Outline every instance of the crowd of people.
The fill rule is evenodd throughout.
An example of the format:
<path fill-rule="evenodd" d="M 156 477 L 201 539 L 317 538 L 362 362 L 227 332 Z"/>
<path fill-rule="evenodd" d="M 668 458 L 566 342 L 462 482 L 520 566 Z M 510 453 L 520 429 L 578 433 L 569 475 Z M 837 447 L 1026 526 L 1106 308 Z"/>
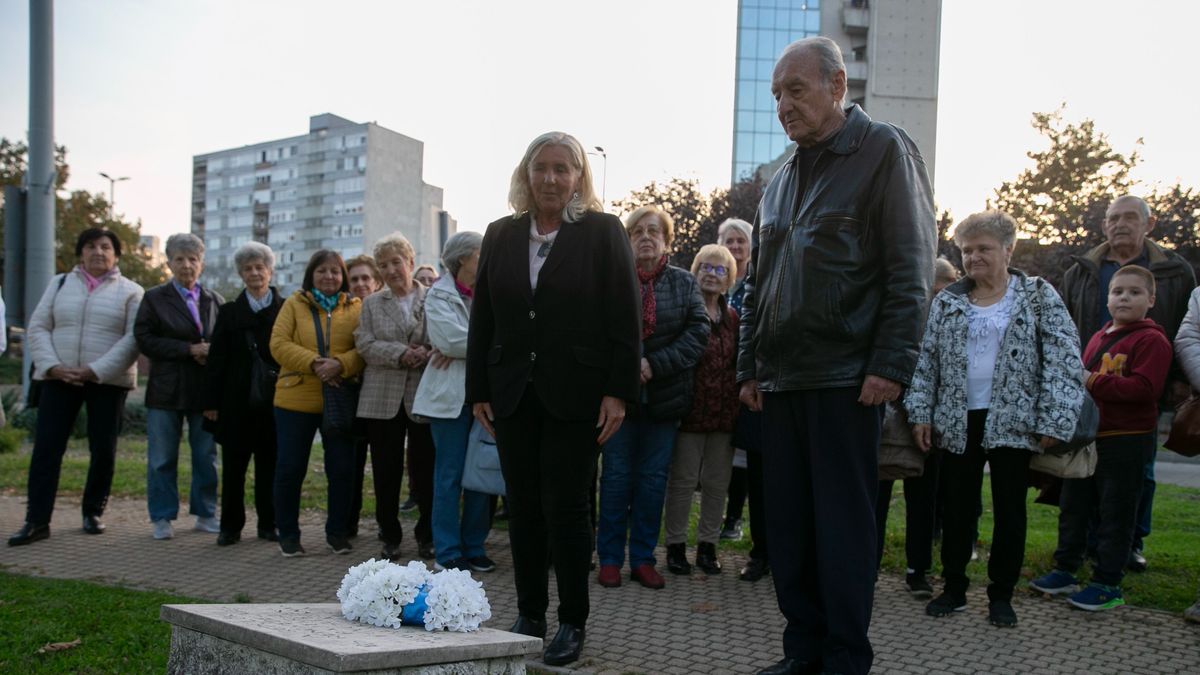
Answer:
<path fill-rule="evenodd" d="M 404 559 L 400 498 L 405 467 L 417 518 L 412 551 L 442 567 L 484 572 L 496 569 L 485 548 L 496 500 L 463 486 L 473 442 L 494 437 L 502 469 L 519 616 L 511 631 L 545 638 L 551 568 L 558 591 L 558 630 L 542 656 L 552 666 L 576 661 L 584 645 L 594 553 L 596 584 L 614 588 L 627 579 L 653 590 L 666 586 L 654 553 L 662 534 L 670 574 L 722 574 L 716 544 L 739 534 L 747 497 L 753 547 L 739 577 L 752 582 L 771 572 L 786 624 L 783 659 L 762 673 L 867 672 L 874 656 L 867 635 L 893 482 L 879 480 L 878 456 L 887 407 L 923 455 L 921 476 L 905 479 L 907 587 L 933 617 L 953 616 L 967 607 L 968 564 L 975 553 L 983 476 L 990 476 L 994 527 L 988 559 L 988 619 L 998 627 L 1018 624 L 1012 598 L 1025 557 L 1026 503 L 1031 458 L 1072 438 L 1087 394 L 1100 410 L 1095 474 L 1042 485 L 1061 508 L 1055 566 L 1029 585 L 1091 611 L 1120 606 L 1123 571 L 1145 569 L 1160 414 L 1200 387 L 1200 290 L 1188 263 L 1147 238 L 1155 219 L 1141 198 L 1123 196 L 1108 207 L 1104 244 L 1076 259 L 1060 289 L 1010 266 L 1018 224 L 1002 211 L 974 213 L 954 229 L 964 275 L 935 253 L 931 188 L 919 153 L 903 130 L 871 120 L 858 106 L 842 107 L 846 74 L 836 44 L 814 37 L 794 44 L 781 55 L 772 80 L 780 121 L 798 149 L 767 187 L 754 224 L 730 218 L 684 270 L 669 263 L 675 232 L 671 213 L 649 204 L 620 219 L 603 213 L 581 143 L 557 131 L 534 138 L 511 175 L 510 213 L 477 233 L 450 236 L 437 269 L 416 263 L 413 246 L 398 232 L 376 241 L 372 255 L 346 260 L 330 249 L 312 255 L 299 290 L 285 297 L 271 282 L 275 254 L 264 243 L 247 243 L 234 256 L 245 287 L 230 303 L 203 285 L 204 241 L 191 234 L 173 235 L 165 247 L 173 280 L 144 292 L 119 273 L 120 240 L 106 229 L 87 229 L 76 243 L 79 266 L 51 281 L 28 329 L 40 399 L 25 525 L 7 543 L 22 546 L 47 537 L 68 430 L 86 403 L 91 461 L 82 507 L 84 531 L 101 534 L 120 420 L 139 352 L 149 358 L 147 500 L 153 538 L 170 540 L 178 513 L 177 464 L 185 425 L 191 453 L 190 515 L 222 547 L 237 544 L 245 523 L 245 476 L 253 459 L 258 538 L 277 541 L 283 557 L 303 556 L 298 509 L 315 437 L 320 431 L 327 493 L 325 541 L 338 554 L 352 551 L 361 513 L 365 462 L 371 461 L 382 557 Z M 934 598 L 930 576 L 935 532 L 941 532 L 942 592 Z M 699 492 L 694 556 L 688 556 L 689 517 Z M 1086 587 L 1076 575 L 1087 557 L 1094 562 Z"/>

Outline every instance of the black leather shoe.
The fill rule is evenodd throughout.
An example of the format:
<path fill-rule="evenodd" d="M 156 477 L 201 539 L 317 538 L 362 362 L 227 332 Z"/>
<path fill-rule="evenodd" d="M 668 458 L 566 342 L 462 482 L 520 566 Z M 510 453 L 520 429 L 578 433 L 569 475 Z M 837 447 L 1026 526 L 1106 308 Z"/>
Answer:
<path fill-rule="evenodd" d="M 739 578 L 743 581 L 756 582 L 771 572 L 767 561 L 759 558 L 750 558 L 746 566 L 742 568 L 739 574 Z"/>
<path fill-rule="evenodd" d="M 580 657 L 584 642 L 585 634 L 584 628 L 562 623 L 553 639 L 544 651 L 543 662 L 548 665 L 555 666 L 561 666 L 574 662 Z"/>
<path fill-rule="evenodd" d="M 814 663 L 808 662 L 795 658 L 785 658 L 775 664 L 759 671 L 757 675 L 803 675 L 814 674 L 822 672 L 820 663 Z"/>
<path fill-rule="evenodd" d="M 1148 562 L 1142 552 L 1132 548 L 1127 565 L 1128 569 L 1135 572 L 1145 572 L 1148 567 Z"/>
<path fill-rule="evenodd" d="M 263 540 L 274 542 L 280 541 L 276 530 L 272 529 L 269 530 L 259 529 L 257 533 L 257 538 Z"/>
<path fill-rule="evenodd" d="M 8 538 L 8 546 L 18 546 L 27 545 L 40 540 L 47 539 L 50 535 L 50 530 L 49 525 L 35 526 L 29 523 L 25 523 L 20 530 Z"/>
<path fill-rule="evenodd" d="M 432 559 L 436 557 L 435 549 L 432 542 L 418 542 L 418 549 L 417 547 L 418 556 L 424 559 Z"/>
<path fill-rule="evenodd" d="M 400 549 L 402 544 L 399 542 L 394 543 L 384 542 L 381 553 L 381 557 L 394 562 L 400 561 L 401 557 Z"/>
<path fill-rule="evenodd" d="M 697 551 L 695 565 L 706 574 L 711 575 L 720 574 L 722 569 L 721 565 L 717 557 L 716 548 L 714 543 L 699 542 L 697 546 Z"/>
<path fill-rule="evenodd" d="M 229 531 L 221 531 L 218 535 L 216 542 L 217 546 L 227 546 L 235 544 L 240 541 L 240 533 Z"/>
<path fill-rule="evenodd" d="M 681 543 L 667 545 L 666 552 L 667 567 L 669 572 L 678 575 L 689 575 L 691 572 L 691 566 L 686 557 L 686 544 Z"/>
<path fill-rule="evenodd" d="M 106 527 L 101 521 L 99 517 L 94 515 L 87 515 L 83 517 L 82 526 L 83 531 L 88 534 L 101 534 L 105 531 Z"/>
<path fill-rule="evenodd" d="M 520 634 L 544 639 L 547 628 L 546 620 L 535 620 L 527 618 L 523 616 L 519 616 L 508 632 Z"/>

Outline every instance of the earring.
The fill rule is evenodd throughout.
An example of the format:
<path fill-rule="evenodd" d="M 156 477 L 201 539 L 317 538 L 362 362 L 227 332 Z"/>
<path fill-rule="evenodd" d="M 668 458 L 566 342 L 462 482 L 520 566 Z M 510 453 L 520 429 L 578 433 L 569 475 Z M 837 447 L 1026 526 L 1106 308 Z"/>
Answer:
<path fill-rule="evenodd" d="M 572 198 L 573 201 L 577 201 L 578 200 L 580 196 L 578 192 L 574 192 Z"/>

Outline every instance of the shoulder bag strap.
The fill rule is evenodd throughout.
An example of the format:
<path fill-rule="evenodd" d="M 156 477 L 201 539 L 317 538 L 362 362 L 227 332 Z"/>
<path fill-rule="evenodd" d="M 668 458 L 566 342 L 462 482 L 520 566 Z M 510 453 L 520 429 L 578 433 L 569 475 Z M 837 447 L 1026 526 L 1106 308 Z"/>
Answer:
<path fill-rule="evenodd" d="M 327 352 L 320 322 L 319 313 L 316 308 L 310 306 L 313 320 L 319 355 L 326 358 Z"/>
<path fill-rule="evenodd" d="M 1106 352 L 1119 341 L 1131 335 L 1133 335 L 1146 328 L 1141 328 L 1130 332 L 1121 334 L 1113 337 L 1103 344 L 1092 358 L 1085 365 L 1086 370 L 1091 371 L 1100 361 Z"/>

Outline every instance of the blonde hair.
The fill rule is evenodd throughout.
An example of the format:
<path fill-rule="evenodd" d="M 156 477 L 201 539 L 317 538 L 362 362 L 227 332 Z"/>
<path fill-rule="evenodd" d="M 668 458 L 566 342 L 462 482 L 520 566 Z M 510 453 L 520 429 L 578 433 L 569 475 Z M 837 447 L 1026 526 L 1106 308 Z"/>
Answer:
<path fill-rule="evenodd" d="M 663 234 L 665 245 L 669 248 L 673 240 L 673 233 L 674 225 L 673 220 L 667 212 L 658 206 L 648 205 L 636 209 L 625 218 L 625 228 L 627 233 L 645 217 L 649 215 L 657 215 L 662 222 L 663 230 Z"/>
<path fill-rule="evenodd" d="M 397 231 L 384 236 L 375 243 L 373 250 L 373 254 L 376 261 L 382 259 L 386 253 L 394 251 L 399 253 L 403 257 L 407 259 L 410 264 L 415 264 L 415 251 L 408 239 L 402 234 Z"/>
<path fill-rule="evenodd" d="M 970 215 L 956 226 L 954 233 L 954 242 L 960 246 L 964 240 L 981 235 L 986 235 L 996 240 L 1005 248 L 1012 247 L 1016 242 L 1017 223 L 1011 215 L 1003 211 L 997 210 L 989 210 Z"/>
<path fill-rule="evenodd" d="M 733 285 L 737 277 L 737 263 L 732 254 L 725 246 L 718 244 L 707 244 L 700 248 L 693 260 L 690 271 L 693 276 L 698 276 L 699 267 L 702 259 L 712 257 L 719 258 L 727 270 L 723 292 L 727 292 Z"/>
<path fill-rule="evenodd" d="M 548 132 L 537 137 L 529 145 L 523 157 L 512 173 L 508 202 L 514 214 L 519 215 L 533 210 L 535 205 L 531 183 L 531 166 L 538 153 L 544 148 L 550 146 L 560 146 L 568 151 L 573 168 L 580 172 L 575 193 L 563 209 L 562 218 L 564 222 L 577 222 L 588 211 L 602 212 L 603 207 L 594 190 L 594 182 L 584 148 L 576 138 L 563 132 Z"/>

